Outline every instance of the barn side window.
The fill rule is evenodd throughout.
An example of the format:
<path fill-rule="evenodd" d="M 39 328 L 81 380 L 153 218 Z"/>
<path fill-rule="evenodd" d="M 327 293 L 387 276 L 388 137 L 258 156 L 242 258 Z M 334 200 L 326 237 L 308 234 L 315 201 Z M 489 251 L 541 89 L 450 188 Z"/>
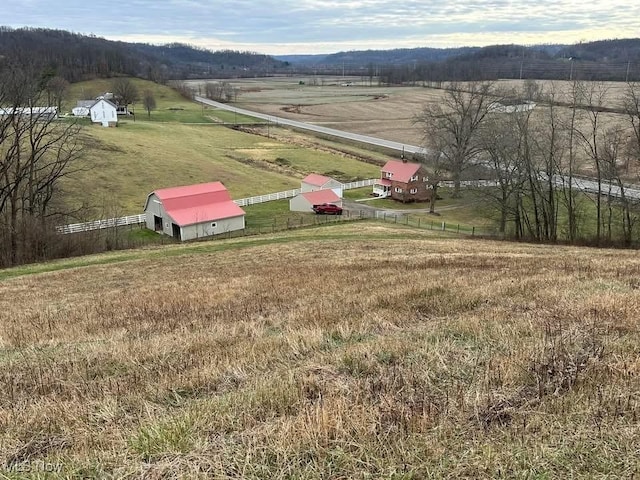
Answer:
<path fill-rule="evenodd" d="M 215 228 L 217 227 L 217 223 L 216 222 L 212 222 L 211 224 L 211 228 Z"/>

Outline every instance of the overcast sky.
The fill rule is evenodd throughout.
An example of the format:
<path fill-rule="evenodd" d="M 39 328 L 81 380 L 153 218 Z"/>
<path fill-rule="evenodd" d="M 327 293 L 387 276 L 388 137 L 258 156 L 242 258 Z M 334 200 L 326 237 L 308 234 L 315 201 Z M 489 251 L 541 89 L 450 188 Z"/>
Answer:
<path fill-rule="evenodd" d="M 572 43 L 602 39 L 640 37 L 640 0 L 355 0 L 349 1 L 327 0 L 113 0 L 96 3 L 90 0 L 5 0 L 0 10 L 0 25 L 15 27 L 42 27 L 66 30 L 112 39 L 160 44 L 182 42 L 215 50 L 224 49 L 248 50 L 268 54 L 329 53 L 352 50 L 428 47 L 480 46 L 496 44 Z"/>

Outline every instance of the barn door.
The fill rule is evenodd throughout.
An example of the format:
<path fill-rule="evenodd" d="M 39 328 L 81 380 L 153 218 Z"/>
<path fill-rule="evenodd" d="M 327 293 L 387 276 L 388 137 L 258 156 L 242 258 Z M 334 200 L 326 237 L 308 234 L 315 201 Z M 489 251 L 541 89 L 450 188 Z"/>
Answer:
<path fill-rule="evenodd" d="M 173 237 L 180 241 L 181 240 L 181 236 L 180 227 L 177 225 L 173 223 L 172 224 L 172 231 Z"/>

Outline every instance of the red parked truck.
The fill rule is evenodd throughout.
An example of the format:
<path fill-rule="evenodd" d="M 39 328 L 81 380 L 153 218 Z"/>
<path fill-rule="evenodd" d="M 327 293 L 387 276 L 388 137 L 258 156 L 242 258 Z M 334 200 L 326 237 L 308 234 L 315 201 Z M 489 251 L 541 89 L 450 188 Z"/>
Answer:
<path fill-rule="evenodd" d="M 313 211 L 317 214 L 319 214 L 342 215 L 343 211 L 342 207 L 334 204 L 326 203 L 321 204 L 313 205 Z"/>

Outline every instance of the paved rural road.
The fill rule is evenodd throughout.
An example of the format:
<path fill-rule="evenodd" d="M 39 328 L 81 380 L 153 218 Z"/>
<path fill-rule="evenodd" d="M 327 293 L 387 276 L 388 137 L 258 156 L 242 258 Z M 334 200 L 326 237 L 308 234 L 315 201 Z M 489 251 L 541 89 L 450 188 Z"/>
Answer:
<path fill-rule="evenodd" d="M 426 153 L 426 148 L 418 146 L 409 145 L 377 138 L 320 126 L 256 112 L 235 107 L 201 97 L 195 96 L 195 100 L 201 103 L 221 109 L 261 119 L 276 124 L 280 124 L 346 139 L 387 148 L 401 152 L 414 153 Z M 592 179 L 574 177 L 574 186 L 580 190 L 592 193 L 598 193 L 597 182 Z M 603 195 L 610 195 L 617 198 L 621 198 L 621 191 L 617 185 L 612 185 L 610 192 L 608 183 L 603 182 L 601 190 Z M 629 199 L 640 200 L 640 186 L 628 185 L 625 189 L 625 196 Z M 559 186 L 568 183 L 568 178 L 556 174 L 553 181 Z"/>
<path fill-rule="evenodd" d="M 577 189 L 591 193 L 598 193 L 598 182 L 592 179 L 581 177 L 574 177 L 573 182 L 574 185 Z M 601 193 L 606 196 L 610 195 L 611 197 L 622 198 L 622 192 L 620 186 L 603 181 L 601 185 Z M 627 199 L 634 200 L 640 200 L 640 186 L 634 185 L 624 185 L 624 194 Z M 554 178 L 554 183 L 559 186 L 568 185 L 568 177 L 559 176 L 555 175 Z"/>
<path fill-rule="evenodd" d="M 409 145 L 377 138 L 320 126 L 288 119 L 271 115 L 264 114 L 235 107 L 201 97 L 195 95 L 194 99 L 198 102 L 221 109 L 265 120 L 274 124 L 280 124 L 346 139 L 387 148 L 401 152 L 404 151 L 408 153 L 425 153 L 425 147 Z"/>

